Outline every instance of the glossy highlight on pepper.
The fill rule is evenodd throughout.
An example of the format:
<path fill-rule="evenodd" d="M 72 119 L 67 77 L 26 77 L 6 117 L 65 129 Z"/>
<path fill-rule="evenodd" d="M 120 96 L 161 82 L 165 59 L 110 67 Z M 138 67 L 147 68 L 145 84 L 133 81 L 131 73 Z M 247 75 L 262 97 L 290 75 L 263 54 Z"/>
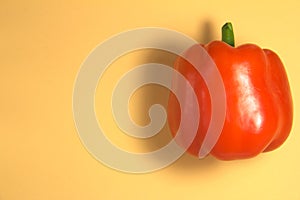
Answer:
<path fill-rule="evenodd" d="M 223 129 L 217 142 L 211 151 L 210 154 L 221 160 L 231 160 L 249 158 L 256 156 L 263 152 L 271 151 L 282 145 L 290 133 L 292 127 L 293 117 L 293 105 L 291 93 L 287 75 L 283 64 L 278 55 L 272 51 L 267 49 L 263 49 L 254 44 L 245 44 L 234 48 L 234 37 L 231 23 L 226 23 L 222 28 L 222 41 L 213 41 L 206 45 L 198 44 L 204 47 L 215 63 L 222 77 L 224 83 L 226 95 L 226 115 Z M 200 119 L 197 134 L 192 143 L 187 150 L 190 153 L 197 156 L 206 134 L 211 118 L 212 107 L 211 102 L 210 95 L 203 79 L 190 63 L 181 57 L 177 57 L 174 67 L 189 81 L 196 93 L 199 105 Z M 180 123 L 180 108 L 175 96 L 170 92 L 168 107 L 168 120 L 171 133 L 175 136 Z M 189 133 L 183 133 L 188 136 Z"/>

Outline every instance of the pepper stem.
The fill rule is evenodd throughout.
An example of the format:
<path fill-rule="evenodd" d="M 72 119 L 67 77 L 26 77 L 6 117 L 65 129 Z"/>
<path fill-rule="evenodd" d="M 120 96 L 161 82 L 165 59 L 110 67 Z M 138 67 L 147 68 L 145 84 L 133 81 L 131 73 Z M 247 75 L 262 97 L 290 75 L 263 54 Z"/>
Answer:
<path fill-rule="evenodd" d="M 231 23 L 229 22 L 228 22 L 224 24 L 222 28 L 222 41 L 232 46 L 233 47 L 235 46 L 234 37 L 233 28 Z"/>

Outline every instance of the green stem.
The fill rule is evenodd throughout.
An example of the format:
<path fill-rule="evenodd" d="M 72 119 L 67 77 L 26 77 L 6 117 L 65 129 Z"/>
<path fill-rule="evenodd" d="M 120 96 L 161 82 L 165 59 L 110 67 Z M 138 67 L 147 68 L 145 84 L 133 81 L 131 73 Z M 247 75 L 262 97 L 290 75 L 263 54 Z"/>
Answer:
<path fill-rule="evenodd" d="M 233 28 L 231 23 L 229 22 L 227 22 L 227 23 L 223 25 L 222 30 L 222 41 L 234 47 L 235 46 L 234 37 Z"/>

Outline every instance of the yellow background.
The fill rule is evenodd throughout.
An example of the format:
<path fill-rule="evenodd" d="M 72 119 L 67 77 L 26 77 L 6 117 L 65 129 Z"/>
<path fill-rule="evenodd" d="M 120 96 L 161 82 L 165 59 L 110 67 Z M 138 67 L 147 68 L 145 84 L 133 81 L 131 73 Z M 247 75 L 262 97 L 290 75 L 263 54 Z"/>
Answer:
<path fill-rule="evenodd" d="M 274 0 L 261 1 L 219 0 L 199 1 L 138 1 L 129 0 L 125 1 L 92 1 L 85 3 L 78 1 L 0 1 L 0 157 L 0 200 L 83 199 L 238 199 L 286 199 L 293 200 L 300 199 L 299 183 L 300 177 L 300 137 L 299 114 L 300 90 L 299 68 L 300 2 L 295 0 L 278 1 Z M 152 26 L 169 28 L 187 34 L 200 42 L 205 40 L 202 32 L 209 23 L 212 39 L 220 39 L 219 29 L 225 21 L 231 21 L 234 26 L 237 45 L 246 42 L 256 43 L 262 47 L 271 48 L 280 55 L 286 67 L 291 85 L 294 103 L 294 125 L 290 136 L 282 147 L 270 153 L 264 154 L 252 159 L 228 162 L 218 161 L 210 157 L 201 161 L 186 154 L 168 168 L 152 173 L 139 175 L 122 173 L 103 166 L 89 154 L 80 141 L 73 122 L 72 105 L 72 94 L 75 78 L 83 61 L 96 46 L 109 37 L 120 32 L 139 27 Z M 155 52 L 137 52 L 115 62 L 111 69 L 111 74 L 105 77 L 99 87 L 106 86 L 97 93 L 96 98 L 103 99 L 103 104 L 96 104 L 99 121 L 104 120 L 108 129 L 117 130 L 109 112 L 105 105 L 110 102 L 103 94 L 109 94 L 109 90 L 118 76 L 130 68 L 129 64 L 152 61 L 168 62 Z M 154 102 L 166 103 L 167 92 L 161 87 L 144 88 L 136 92 L 130 104 L 133 117 L 140 125 L 147 122 L 147 106 Z M 120 146 L 133 150 L 145 150 L 138 141 L 115 135 L 110 137 Z M 163 145 L 166 137 L 157 136 L 146 150 L 152 150 Z M 143 102 L 141 98 L 154 93 L 162 95 L 151 98 L 151 101 Z M 160 134 L 167 133 L 166 126 Z"/>

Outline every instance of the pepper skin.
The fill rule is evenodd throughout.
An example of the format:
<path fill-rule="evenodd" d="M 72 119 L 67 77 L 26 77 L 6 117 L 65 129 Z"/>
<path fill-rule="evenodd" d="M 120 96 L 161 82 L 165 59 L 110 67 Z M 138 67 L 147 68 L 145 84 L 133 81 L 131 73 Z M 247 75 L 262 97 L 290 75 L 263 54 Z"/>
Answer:
<path fill-rule="evenodd" d="M 279 147 L 287 138 L 291 130 L 293 118 L 293 106 L 289 83 L 284 67 L 279 57 L 272 50 L 263 49 L 253 44 L 246 44 L 235 48 L 222 41 L 214 41 L 206 45 L 202 45 L 214 61 L 221 75 L 225 87 L 226 99 L 226 115 L 223 129 L 217 142 L 211 151 L 210 154 L 219 159 L 224 160 L 230 160 L 250 158 L 255 156 L 262 152 L 270 151 Z M 194 89 L 198 99 L 200 115 L 200 119 L 197 134 L 187 151 L 197 157 L 204 138 L 210 121 L 212 107 L 209 93 L 202 77 L 191 64 L 181 57 L 177 57 L 174 68 L 180 72 L 189 82 Z M 180 119 L 180 109 L 179 104 L 174 94 L 170 93 L 168 108 L 168 119 L 170 130 L 174 137 L 179 127 Z"/>

